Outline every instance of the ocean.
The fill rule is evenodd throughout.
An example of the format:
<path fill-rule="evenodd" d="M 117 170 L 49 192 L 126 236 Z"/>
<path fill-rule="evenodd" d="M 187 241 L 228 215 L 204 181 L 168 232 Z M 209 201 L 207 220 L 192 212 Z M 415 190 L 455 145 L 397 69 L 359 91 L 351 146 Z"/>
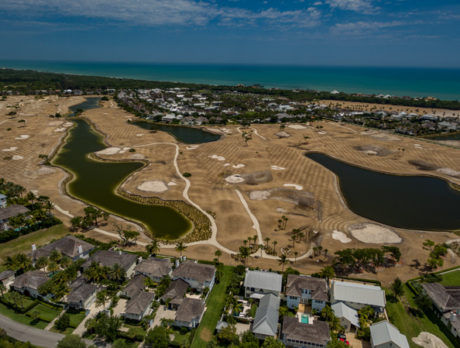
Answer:
<path fill-rule="evenodd" d="M 349 93 L 386 94 L 398 96 L 425 97 L 430 96 L 447 100 L 460 100 L 460 69 L 421 68 L 365 67 L 330 67 L 296 66 L 240 65 L 208 64 L 165 64 L 143 63 L 87 62 L 30 61 L 0 61 L 0 67 L 27 69 L 50 72 L 116 77 L 164 81 L 199 83 L 216 85 L 259 84 L 265 87 L 272 87 L 292 89 L 311 89 L 323 91 L 337 90 Z"/>

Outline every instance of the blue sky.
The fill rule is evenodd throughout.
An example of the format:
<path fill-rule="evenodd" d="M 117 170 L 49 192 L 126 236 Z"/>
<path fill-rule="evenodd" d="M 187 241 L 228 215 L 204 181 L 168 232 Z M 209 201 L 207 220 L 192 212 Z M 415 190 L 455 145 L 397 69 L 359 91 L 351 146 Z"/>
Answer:
<path fill-rule="evenodd" d="M 294 0 L 289 1 L 259 0 L 200 0 L 2 0 L 0 4 L 0 59 L 96 61 L 165 62 L 309 65 L 410 66 L 460 67 L 460 0 Z"/>

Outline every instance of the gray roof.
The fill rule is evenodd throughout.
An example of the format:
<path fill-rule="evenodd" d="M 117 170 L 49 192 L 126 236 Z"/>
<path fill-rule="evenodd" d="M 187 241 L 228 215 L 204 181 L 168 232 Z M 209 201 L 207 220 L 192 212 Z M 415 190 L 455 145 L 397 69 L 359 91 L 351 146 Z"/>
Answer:
<path fill-rule="evenodd" d="M 295 296 L 300 297 L 302 294 L 302 289 L 307 289 L 311 291 L 312 299 L 322 301 L 328 301 L 328 296 L 327 283 L 325 279 L 306 276 L 293 275 L 291 274 L 287 276 L 286 291 L 286 295 L 291 296 Z"/>
<path fill-rule="evenodd" d="M 344 318 L 350 322 L 350 323 L 356 327 L 360 327 L 359 320 L 358 312 L 354 309 L 348 306 L 342 302 L 334 303 L 331 307 L 336 317 L 340 318 Z"/>
<path fill-rule="evenodd" d="M 443 312 L 460 309 L 460 286 L 446 287 L 438 283 L 425 283 L 421 285 L 425 291 L 430 298 L 437 307 Z"/>
<path fill-rule="evenodd" d="M 38 288 L 49 280 L 48 276 L 46 272 L 34 270 L 35 271 L 30 271 L 22 274 L 16 277 L 13 284 L 13 287 L 18 288 L 25 288 L 25 287 L 33 289 L 38 290 Z"/>
<path fill-rule="evenodd" d="M 145 281 L 146 277 L 142 275 L 137 275 L 131 279 L 123 290 L 124 294 L 128 297 L 131 298 L 138 294 L 141 291 L 145 289 Z"/>
<path fill-rule="evenodd" d="M 207 281 L 209 282 L 213 279 L 216 270 L 214 266 L 204 264 L 200 264 L 190 260 L 187 260 L 179 265 L 172 273 L 173 278 L 186 278 L 195 280 L 199 282 L 203 282 Z"/>
<path fill-rule="evenodd" d="M 150 306 L 154 299 L 155 295 L 152 293 L 142 291 L 135 295 L 134 297 L 127 301 L 126 306 L 124 313 L 132 314 L 136 315 L 140 315 L 145 312 L 146 308 Z"/>
<path fill-rule="evenodd" d="M 165 301 L 169 299 L 182 299 L 185 295 L 188 288 L 188 283 L 181 279 L 176 279 L 178 280 L 173 280 L 170 284 L 165 293 L 161 298 L 164 302 Z"/>
<path fill-rule="evenodd" d="M 69 294 L 67 296 L 67 303 L 77 303 L 84 302 L 89 298 L 96 292 L 98 288 L 97 286 L 78 279 L 77 280 L 77 281 L 70 285 L 71 289 L 71 290 Z"/>
<path fill-rule="evenodd" d="M 379 307 L 385 307 L 386 302 L 384 290 L 383 290 L 378 286 L 334 280 L 332 283 L 331 302 L 337 302 L 341 301 L 369 305 Z"/>
<path fill-rule="evenodd" d="M 92 255 L 83 265 L 84 269 L 88 268 L 91 264 L 91 263 L 95 262 L 102 266 L 113 267 L 116 263 L 120 266 L 126 271 L 134 264 L 135 264 L 137 260 L 137 256 L 133 254 L 126 253 L 115 251 L 103 250 L 99 250 Z"/>
<path fill-rule="evenodd" d="M 0 199 L 8 198 L 7 197 L 7 196 L 3 194 L 0 193 Z"/>
<path fill-rule="evenodd" d="M 283 319 L 282 331 L 282 335 L 283 339 L 296 340 L 304 342 L 319 344 L 323 346 L 327 344 L 330 340 L 329 326 L 327 322 L 318 320 L 314 320 L 312 324 L 307 324 L 301 323 L 297 317 L 289 317 L 285 316 Z"/>
<path fill-rule="evenodd" d="M 278 328 L 279 309 L 280 303 L 280 298 L 272 294 L 266 294 L 260 301 L 252 327 L 252 332 L 256 334 L 268 336 L 276 336 Z"/>
<path fill-rule="evenodd" d="M 246 272 L 244 284 L 245 287 L 263 289 L 265 290 L 281 292 L 282 286 L 282 276 L 279 274 L 271 272 L 259 271 L 255 270 L 254 272 L 250 270 Z"/>
<path fill-rule="evenodd" d="M 396 327 L 387 321 L 382 321 L 372 325 L 370 328 L 370 333 L 373 344 L 375 346 L 391 342 L 400 348 L 409 348 L 409 344 L 405 335 L 402 335 Z"/>
<path fill-rule="evenodd" d="M 161 278 L 167 275 L 171 272 L 172 267 L 171 263 L 169 259 L 151 258 L 144 260 L 139 264 L 135 267 L 135 271 L 148 275 Z"/>
<path fill-rule="evenodd" d="M 193 319 L 201 317 L 205 309 L 205 302 L 200 299 L 184 298 L 182 302 L 178 308 L 175 319 L 176 321 L 187 322 L 191 322 Z"/>
<path fill-rule="evenodd" d="M 12 277 L 10 276 L 14 276 L 15 272 L 11 270 L 6 270 L 0 273 L 0 281 L 2 281 L 6 279 Z"/>
<path fill-rule="evenodd" d="M 94 248 L 93 245 L 77 238 L 69 235 L 62 238 L 51 243 L 36 250 L 33 256 L 34 259 L 37 259 L 43 256 L 48 258 L 54 250 L 58 251 L 62 254 L 71 258 L 74 258 L 80 255 L 79 250 L 81 246 L 82 253 L 88 252 Z"/>
<path fill-rule="evenodd" d="M 0 220 L 6 220 L 12 217 L 29 212 L 29 211 L 30 210 L 23 206 L 19 205 L 12 205 L 4 208 L 0 208 Z"/>

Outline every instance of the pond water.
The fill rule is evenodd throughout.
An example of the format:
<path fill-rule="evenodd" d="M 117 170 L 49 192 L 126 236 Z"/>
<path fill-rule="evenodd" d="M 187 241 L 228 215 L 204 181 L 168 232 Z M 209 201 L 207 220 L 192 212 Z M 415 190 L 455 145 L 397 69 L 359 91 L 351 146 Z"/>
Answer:
<path fill-rule="evenodd" d="M 391 226 L 409 229 L 434 230 L 454 230 L 460 228 L 460 191 L 454 189 L 444 180 L 432 177 L 420 176 L 402 176 L 386 174 L 357 167 L 338 160 L 321 153 L 310 153 L 305 155 L 333 172 L 339 177 L 340 188 L 349 208 L 355 213 L 366 218 Z"/>
<path fill-rule="evenodd" d="M 189 127 L 185 126 L 181 126 L 167 125 L 159 124 L 147 121 L 134 121 L 132 123 L 144 129 L 150 130 L 154 130 L 163 131 L 168 133 L 173 136 L 179 141 L 186 144 L 198 144 L 216 141 L 220 139 L 220 135 L 205 131 L 199 128 Z"/>
<path fill-rule="evenodd" d="M 87 97 L 85 101 L 83 102 L 69 107 L 70 115 L 71 116 L 75 116 L 76 113 L 79 109 L 84 110 L 92 109 L 100 107 L 99 103 L 101 99 L 100 97 Z"/>

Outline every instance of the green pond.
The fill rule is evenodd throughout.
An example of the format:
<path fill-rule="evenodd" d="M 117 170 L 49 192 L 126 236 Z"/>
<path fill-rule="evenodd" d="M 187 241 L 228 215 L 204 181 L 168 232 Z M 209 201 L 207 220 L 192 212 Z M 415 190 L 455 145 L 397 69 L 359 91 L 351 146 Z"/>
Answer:
<path fill-rule="evenodd" d="M 92 205 L 98 206 L 109 212 L 141 223 L 152 232 L 155 237 L 167 239 L 176 239 L 188 231 L 191 227 L 191 222 L 174 209 L 165 206 L 140 204 L 124 198 L 115 194 L 116 187 L 130 174 L 144 165 L 140 162 L 102 162 L 91 160 L 87 155 L 106 148 L 102 140 L 102 136 L 94 131 L 84 119 L 75 119 L 75 127 L 71 129 L 70 134 L 65 144 L 53 162 L 54 164 L 65 168 L 74 173 L 74 179 L 68 184 L 68 190 L 70 194 Z"/>
<path fill-rule="evenodd" d="M 197 128 L 182 126 L 167 125 L 155 123 L 147 121 L 134 121 L 133 124 L 138 126 L 144 129 L 150 130 L 154 130 L 163 131 L 168 133 L 173 136 L 179 141 L 186 144 L 198 144 L 216 141 L 220 139 L 220 135 L 205 131 L 199 128 Z"/>
<path fill-rule="evenodd" d="M 74 105 L 69 107 L 69 111 L 71 112 L 70 116 L 75 116 L 76 112 L 80 109 L 81 110 L 85 110 L 97 108 L 100 106 L 99 103 L 101 99 L 100 97 L 87 97 L 85 101 L 79 104 Z"/>

